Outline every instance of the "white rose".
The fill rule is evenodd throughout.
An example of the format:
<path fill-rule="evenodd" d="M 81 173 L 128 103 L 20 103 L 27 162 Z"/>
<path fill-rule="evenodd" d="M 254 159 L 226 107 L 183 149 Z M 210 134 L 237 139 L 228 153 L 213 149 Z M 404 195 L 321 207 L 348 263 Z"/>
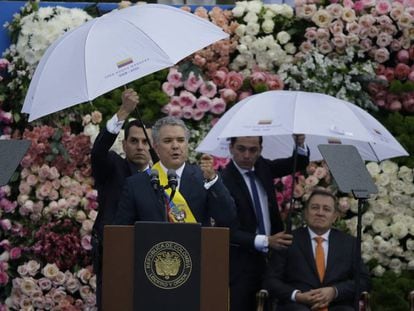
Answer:
<path fill-rule="evenodd" d="M 371 211 L 368 211 L 362 215 L 362 224 L 363 226 L 367 226 L 371 225 L 375 218 L 374 212 L 373 214 Z"/>
<path fill-rule="evenodd" d="M 248 1 L 247 4 L 247 10 L 256 14 L 260 13 L 263 7 L 263 3 L 262 1 L 258 1 L 254 0 L 256 1 Z"/>
<path fill-rule="evenodd" d="M 380 277 L 383 275 L 386 270 L 385 268 L 380 265 L 377 265 L 372 271 L 375 276 Z"/>
<path fill-rule="evenodd" d="M 24 277 L 21 282 L 20 284 L 20 288 L 23 294 L 28 295 L 26 296 L 31 296 L 31 295 L 38 287 L 34 279 L 30 277 Z"/>
<path fill-rule="evenodd" d="M 252 22 L 250 23 L 248 23 L 246 27 L 246 34 L 250 36 L 255 36 L 259 33 L 260 29 L 260 28 L 259 24 Z"/>
<path fill-rule="evenodd" d="M 402 187 L 402 190 L 405 194 L 410 195 L 414 194 L 414 184 L 412 183 L 405 182 Z"/>
<path fill-rule="evenodd" d="M 259 19 L 258 15 L 256 13 L 252 12 L 249 12 L 244 16 L 243 21 L 247 23 L 247 24 L 252 23 L 257 23 Z"/>
<path fill-rule="evenodd" d="M 390 182 L 390 178 L 389 174 L 385 173 L 384 173 L 377 175 L 376 182 L 379 185 L 384 187 L 388 185 Z"/>
<path fill-rule="evenodd" d="M 398 173 L 398 177 L 402 179 L 404 182 L 411 183 L 413 182 L 413 169 L 409 168 L 406 166 L 401 166 L 399 169 Z"/>
<path fill-rule="evenodd" d="M 410 270 L 414 270 L 414 260 L 412 260 L 408 262 L 407 269 Z"/>
<path fill-rule="evenodd" d="M 333 17 L 332 16 L 328 11 L 324 9 L 320 9 L 312 16 L 312 20 L 318 27 L 323 28 L 327 28 L 330 24 L 332 20 Z"/>
<path fill-rule="evenodd" d="M 410 239 L 408 239 L 406 243 L 407 250 L 412 251 L 414 251 L 414 240 Z"/>
<path fill-rule="evenodd" d="M 235 34 L 239 36 L 240 37 L 244 36 L 245 34 L 246 29 L 246 25 L 244 24 L 240 24 L 235 30 Z"/>
<path fill-rule="evenodd" d="M 55 265 L 57 264 L 51 264 L 49 263 L 45 265 L 45 266 L 42 270 L 42 274 L 46 277 L 50 279 L 52 279 L 56 277 L 59 271 L 59 268 Z"/>
<path fill-rule="evenodd" d="M 284 44 L 288 43 L 291 38 L 291 36 L 286 31 L 282 31 L 278 33 L 276 37 L 280 44 L 284 45 Z"/>
<path fill-rule="evenodd" d="M 26 268 L 29 275 L 34 276 L 35 276 L 40 268 L 40 263 L 35 260 L 31 260 L 26 263 Z"/>
<path fill-rule="evenodd" d="M 403 223 L 399 222 L 400 223 L 395 223 L 390 226 L 390 228 L 392 235 L 398 239 L 401 239 L 405 237 L 408 233 L 408 229 Z"/>
<path fill-rule="evenodd" d="M 286 43 L 288 44 L 284 45 L 284 49 L 287 54 L 291 54 L 291 55 L 295 54 L 297 50 L 295 45 L 292 43 Z"/>
<path fill-rule="evenodd" d="M 281 12 L 280 14 L 288 18 L 292 18 L 294 16 L 294 12 L 292 7 L 289 5 L 285 3 L 283 4 L 282 5 Z"/>
<path fill-rule="evenodd" d="M 389 174 L 394 174 L 398 172 L 398 166 L 396 163 L 389 160 L 387 160 L 380 163 L 380 166 L 383 172 Z"/>
<path fill-rule="evenodd" d="M 233 16 L 237 18 L 242 17 L 245 12 L 245 7 L 240 5 L 236 5 L 232 10 Z"/>
<path fill-rule="evenodd" d="M 263 23 L 262 24 L 262 28 L 264 32 L 268 34 L 273 32 L 273 31 L 275 24 L 272 19 L 265 19 Z"/>
<path fill-rule="evenodd" d="M 371 176 L 373 177 L 377 176 L 380 172 L 381 171 L 379 165 L 375 162 L 369 162 L 366 166 L 367 169 Z"/>

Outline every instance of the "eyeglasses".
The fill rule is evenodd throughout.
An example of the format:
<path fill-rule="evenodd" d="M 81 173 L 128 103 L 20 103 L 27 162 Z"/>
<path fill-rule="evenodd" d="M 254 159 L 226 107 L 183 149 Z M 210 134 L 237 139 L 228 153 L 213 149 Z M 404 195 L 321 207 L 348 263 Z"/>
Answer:
<path fill-rule="evenodd" d="M 253 153 L 257 153 L 261 150 L 260 149 L 259 147 L 247 147 L 242 145 L 239 145 L 235 146 L 235 148 L 238 152 L 243 153 L 245 153 L 247 151 L 250 153 L 255 154 Z"/>

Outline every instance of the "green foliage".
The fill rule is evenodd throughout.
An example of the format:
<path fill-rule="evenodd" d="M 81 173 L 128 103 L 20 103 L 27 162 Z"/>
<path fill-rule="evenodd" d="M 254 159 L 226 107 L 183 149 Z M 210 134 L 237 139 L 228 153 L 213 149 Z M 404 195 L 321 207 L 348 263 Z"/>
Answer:
<path fill-rule="evenodd" d="M 407 151 L 411 155 L 408 157 L 403 157 L 392 159 L 400 165 L 405 165 L 409 167 L 414 167 L 414 140 L 412 139 L 414 136 L 414 116 L 410 115 L 404 115 L 398 112 L 391 113 L 387 111 L 381 111 L 377 112 L 370 112 L 381 122 L 379 123 L 383 124 Z"/>
<path fill-rule="evenodd" d="M 76 106 L 74 109 L 77 115 L 82 116 L 95 110 L 101 111 L 103 118 L 103 124 L 117 111 L 121 102 L 122 91 L 126 88 L 131 88 L 137 91 L 140 99 L 139 110 L 141 116 L 144 121 L 152 121 L 158 118 L 162 115 L 161 108 L 168 103 L 169 98 L 162 90 L 162 84 L 166 79 L 168 73 L 168 69 L 165 69 L 132 82 L 126 86 L 118 88 L 95 99 L 91 102 Z"/>
<path fill-rule="evenodd" d="M 372 280 L 373 289 L 371 293 L 371 304 L 372 310 L 379 311 L 404 311 L 409 310 L 408 293 L 414 289 L 414 271 L 405 271 L 400 276 L 390 271 L 386 271 L 382 277 L 374 277 Z"/>
<path fill-rule="evenodd" d="M 410 92 L 414 91 L 414 82 L 412 81 L 405 81 L 405 82 L 398 80 L 394 80 L 390 83 L 389 90 L 391 93 L 400 94 L 406 92 Z"/>

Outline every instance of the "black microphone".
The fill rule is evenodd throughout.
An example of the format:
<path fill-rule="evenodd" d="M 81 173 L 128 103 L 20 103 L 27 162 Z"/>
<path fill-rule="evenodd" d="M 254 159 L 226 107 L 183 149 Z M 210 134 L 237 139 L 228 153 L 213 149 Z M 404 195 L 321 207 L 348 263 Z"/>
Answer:
<path fill-rule="evenodd" d="M 167 173 L 168 183 L 169 188 L 171 188 L 170 200 L 171 202 L 175 194 L 177 186 L 178 186 L 178 178 L 176 173 L 175 170 L 171 169 L 168 169 Z"/>
<path fill-rule="evenodd" d="M 151 185 L 155 191 L 158 191 L 160 187 L 159 174 L 158 170 L 152 169 L 150 173 L 150 181 Z"/>
<path fill-rule="evenodd" d="M 175 170 L 171 169 L 168 169 L 167 173 L 168 183 L 169 189 L 170 187 L 172 191 L 175 191 L 178 185 L 178 178 L 176 173 Z"/>

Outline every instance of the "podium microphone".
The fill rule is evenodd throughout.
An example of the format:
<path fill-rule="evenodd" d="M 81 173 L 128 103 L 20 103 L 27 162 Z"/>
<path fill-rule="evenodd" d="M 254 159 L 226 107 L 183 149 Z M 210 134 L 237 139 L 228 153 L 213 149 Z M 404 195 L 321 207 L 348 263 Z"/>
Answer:
<path fill-rule="evenodd" d="M 151 185 L 154 190 L 154 191 L 158 191 L 160 187 L 159 174 L 159 172 L 157 170 L 153 169 L 150 172 L 150 181 Z"/>
<path fill-rule="evenodd" d="M 167 173 L 168 183 L 169 188 L 171 188 L 170 202 L 171 202 L 175 194 L 177 186 L 178 186 L 178 178 L 176 173 L 175 170 L 172 169 L 168 169 Z"/>

